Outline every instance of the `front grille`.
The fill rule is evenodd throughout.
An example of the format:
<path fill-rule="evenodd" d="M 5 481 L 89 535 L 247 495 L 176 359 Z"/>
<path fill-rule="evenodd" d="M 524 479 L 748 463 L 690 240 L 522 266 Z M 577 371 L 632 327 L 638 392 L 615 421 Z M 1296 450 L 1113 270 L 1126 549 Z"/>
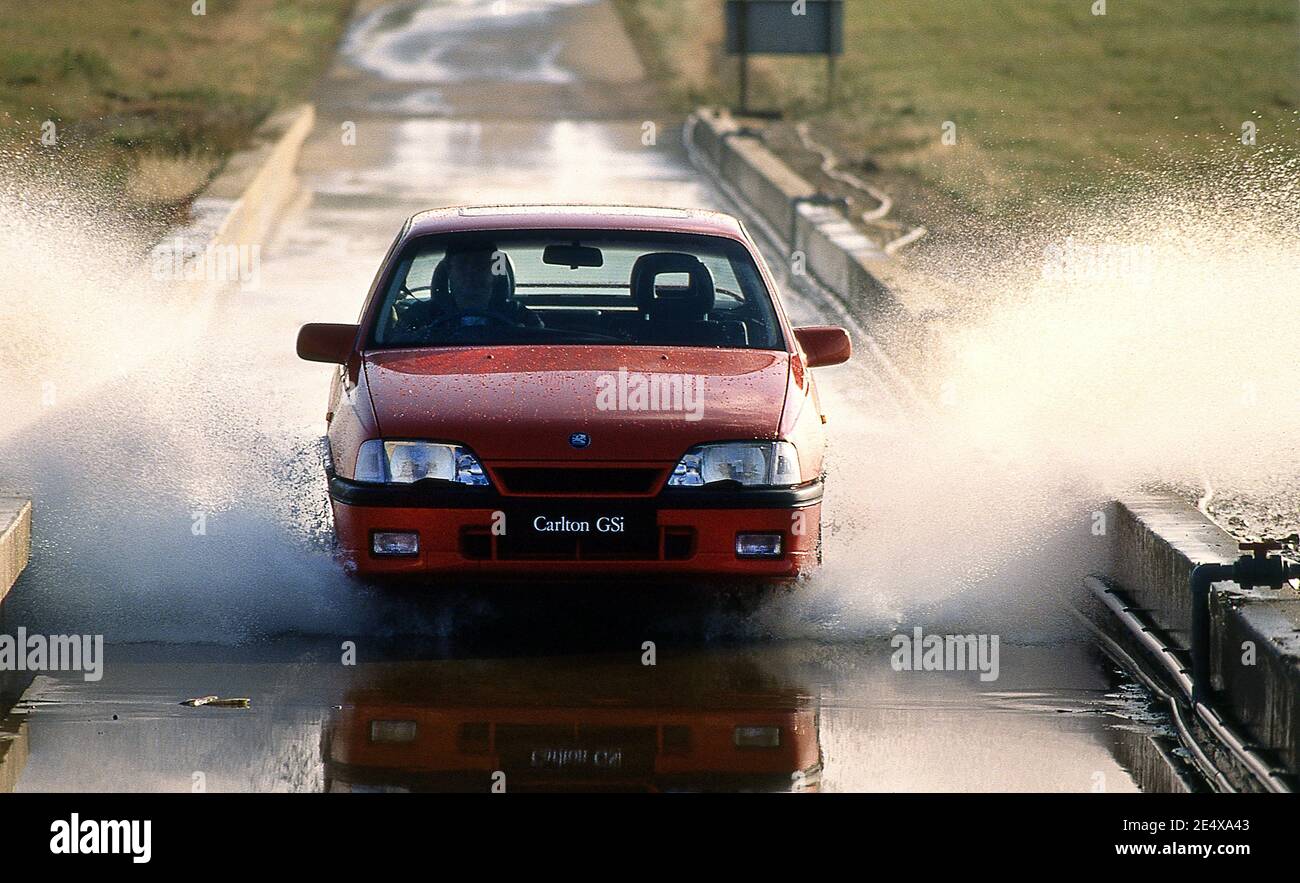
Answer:
<path fill-rule="evenodd" d="M 497 467 L 494 471 L 507 494 L 624 495 L 647 495 L 655 492 L 663 479 L 666 470 L 654 467 L 591 467 L 583 468 L 561 467 Z"/>
<path fill-rule="evenodd" d="M 660 559 L 658 535 L 658 530 L 614 544 L 595 538 L 558 537 L 521 540 L 508 536 L 498 537 L 497 556 L 500 560 L 650 561 Z"/>
<path fill-rule="evenodd" d="M 665 528 L 663 542 L 663 559 L 668 560 L 688 560 L 693 556 L 696 536 L 695 530 L 690 528 Z"/>
<path fill-rule="evenodd" d="M 462 556 L 471 560 L 490 560 L 492 556 L 492 537 L 489 528 L 471 528 L 462 528 L 460 539 L 460 547 Z"/>

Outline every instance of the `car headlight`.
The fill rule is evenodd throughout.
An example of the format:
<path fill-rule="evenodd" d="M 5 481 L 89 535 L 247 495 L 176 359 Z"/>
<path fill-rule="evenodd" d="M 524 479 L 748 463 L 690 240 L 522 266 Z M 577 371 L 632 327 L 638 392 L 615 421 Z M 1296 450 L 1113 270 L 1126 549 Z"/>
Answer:
<path fill-rule="evenodd" d="M 410 484 L 426 479 L 434 479 L 475 486 L 487 486 L 489 482 L 480 462 L 460 445 L 417 441 L 389 441 L 376 439 L 365 442 L 360 446 L 354 478 L 360 482 L 394 484 Z"/>
<path fill-rule="evenodd" d="M 772 442 L 736 442 L 699 445 L 686 453 L 676 466 L 668 482 L 668 486 L 700 486 L 719 481 L 735 481 L 745 486 L 760 487 L 788 487 L 800 482 L 800 466 L 796 449 L 789 441 Z"/>

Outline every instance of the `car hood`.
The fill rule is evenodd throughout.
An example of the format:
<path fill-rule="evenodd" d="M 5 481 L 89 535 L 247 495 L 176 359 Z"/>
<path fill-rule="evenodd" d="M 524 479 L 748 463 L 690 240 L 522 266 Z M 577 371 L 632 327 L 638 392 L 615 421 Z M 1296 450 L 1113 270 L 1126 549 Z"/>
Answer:
<path fill-rule="evenodd" d="M 709 350 L 671 347 L 531 346 L 523 347 L 467 347 L 372 351 L 365 353 L 365 370 L 381 434 L 388 438 L 422 438 L 463 443 L 485 460 L 596 460 L 675 461 L 691 445 L 708 441 L 776 437 L 788 387 L 789 353 L 754 350 Z M 570 442 L 575 433 L 587 433 L 591 444 L 580 450 Z"/>

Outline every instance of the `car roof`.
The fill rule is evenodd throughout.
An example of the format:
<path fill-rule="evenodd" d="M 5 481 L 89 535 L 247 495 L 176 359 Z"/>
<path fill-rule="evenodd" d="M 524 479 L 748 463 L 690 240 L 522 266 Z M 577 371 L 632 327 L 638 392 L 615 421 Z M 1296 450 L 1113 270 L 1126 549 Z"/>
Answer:
<path fill-rule="evenodd" d="M 683 233 L 722 236 L 733 239 L 745 240 L 741 225 L 734 217 L 720 212 L 698 209 L 647 206 L 564 204 L 505 204 L 445 207 L 421 212 L 409 218 L 405 238 L 441 233 L 482 230 L 567 229 L 623 230 Z"/>

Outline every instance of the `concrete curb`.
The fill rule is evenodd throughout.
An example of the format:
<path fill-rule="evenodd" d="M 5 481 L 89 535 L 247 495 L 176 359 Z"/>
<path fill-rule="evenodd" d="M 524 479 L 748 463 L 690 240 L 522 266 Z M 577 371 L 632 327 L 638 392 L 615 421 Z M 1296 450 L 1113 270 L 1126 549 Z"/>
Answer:
<path fill-rule="evenodd" d="M 6 717 L 0 716 L 0 793 L 12 793 L 15 789 L 27 762 L 30 750 L 28 732 L 26 720 L 17 715 Z"/>
<path fill-rule="evenodd" d="M 794 252 L 802 252 L 807 272 L 854 310 L 897 370 L 914 381 L 934 339 L 943 334 L 944 298 L 932 296 L 947 289 L 926 280 L 865 237 L 834 207 L 813 204 L 815 189 L 762 144 L 760 134 L 744 129 L 726 112 L 700 108 L 686 122 L 685 139 L 693 160 L 751 208 L 753 215 Z M 1300 774 L 1300 594 L 1291 589 L 1245 591 L 1223 582 L 1212 595 L 1212 680 L 1224 711 L 1293 776 Z M 1190 573 L 1200 563 L 1231 563 L 1238 555 L 1236 541 L 1191 505 L 1174 497 L 1137 497 L 1112 503 L 1113 544 L 1107 578 L 1124 590 L 1144 611 L 1176 651 L 1187 652 L 1191 616 Z M 1257 658 L 1254 666 L 1242 663 L 1244 642 L 1252 642 Z"/>
<path fill-rule="evenodd" d="M 190 264 L 215 252 L 233 249 L 262 246 L 274 228 L 281 213 L 298 192 L 297 165 L 302 145 L 315 125 L 315 107 L 309 103 L 274 113 L 254 133 L 252 146 L 231 156 L 221 171 L 195 199 L 191 207 L 191 221 L 158 245 L 179 241 L 185 250 L 184 263 Z M 199 278 L 193 284 L 199 293 L 213 293 L 212 278 Z"/>
<path fill-rule="evenodd" d="M 315 110 L 313 105 L 304 104 L 277 113 L 268 118 L 255 132 L 253 146 L 230 157 L 222 172 L 209 185 L 195 203 L 193 211 L 213 216 L 224 206 L 226 214 L 213 234 L 213 243 L 245 245 L 262 243 L 275 224 L 280 212 L 290 202 L 297 190 L 296 168 L 302 145 L 314 127 Z"/>
<path fill-rule="evenodd" d="M 867 270 L 867 263 L 887 258 L 882 250 L 859 232 L 838 212 L 828 206 L 812 204 L 818 195 L 815 187 L 792 170 L 749 130 L 740 127 L 728 112 L 700 110 L 693 114 L 686 128 L 690 148 L 698 151 L 713 167 L 708 170 L 743 194 L 749 206 L 789 248 L 803 252 L 807 271 L 827 287 L 844 294 L 884 293 Z"/>
<path fill-rule="evenodd" d="M 819 203 L 817 189 L 765 146 L 758 134 L 740 126 L 728 112 L 702 108 L 691 115 L 685 128 L 688 149 L 706 165 L 705 171 L 742 194 L 752 212 L 791 253 L 791 259 L 802 258 L 805 271 L 826 288 L 836 293 L 866 322 L 899 330 L 889 335 L 872 334 L 894 363 L 905 371 L 919 366 L 932 325 L 946 311 L 942 301 L 930 294 L 935 288 L 903 265 L 855 227 L 838 209 Z"/>
<path fill-rule="evenodd" d="M 31 523 L 31 503 L 24 499 L 0 499 L 0 602 L 2 602 L 28 563 L 30 555 Z"/>

